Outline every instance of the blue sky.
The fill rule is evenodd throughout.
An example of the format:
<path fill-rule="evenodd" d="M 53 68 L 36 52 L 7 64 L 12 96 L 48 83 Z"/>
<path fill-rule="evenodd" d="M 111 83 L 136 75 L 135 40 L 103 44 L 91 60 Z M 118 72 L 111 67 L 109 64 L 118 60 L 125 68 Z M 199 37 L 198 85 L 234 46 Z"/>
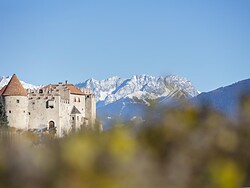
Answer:
<path fill-rule="evenodd" d="M 102 0 L 98 1 L 92 0 L 45 0 L 41 1 L 27 0 L 0 0 L 0 75 L 7 76 L 15 73 L 24 81 L 37 85 L 42 84 L 55 83 L 66 80 L 73 83 L 77 83 L 89 78 L 102 79 L 112 76 L 130 77 L 135 74 L 148 74 L 156 76 L 162 76 L 170 74 L 176 74 L 188 78 L 201 91 L 207 91 L 250 77 L 250 0 L 211 0 L 207 1 L 165 0 L 130 0 L 118 1 Z"/>

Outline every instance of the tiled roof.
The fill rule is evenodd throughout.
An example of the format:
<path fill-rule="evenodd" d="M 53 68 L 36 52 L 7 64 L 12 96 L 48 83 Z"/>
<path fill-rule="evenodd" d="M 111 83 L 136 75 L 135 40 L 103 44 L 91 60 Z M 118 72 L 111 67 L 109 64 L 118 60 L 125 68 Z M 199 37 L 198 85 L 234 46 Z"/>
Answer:
<path fill-rule="evenodd" d="M 7 86 L 6 84 L 0 91 L 0 95 L 2 95 Z"/>
<path fill-rule="evenodd" d="M 84 95 L 84 94 L 79 88 L 72 84 L 63 84 L 63 86 L 65 86 L 69 91 L 70 89 L 70 93 L 73 94 L 80 95 Z M 43 87 L 42 89 L 56 89 L 57 86 L 59 86 L 59 84 L 50 84 L 48 85 Z"/>
<path fill-rule="evenodd" d="M 14 74 L 8 84 L 4 90 L 2 94 L 4 96 L 27 96 L 27 92 L 26 91 L 23 87 L 16 75 Z"/>
<path fill-rule="evenodd" d="M 72 84 L 64 84 L 64 87 L 65 85 L 67 89 L 69 89 L 71 94 L 84 95 L 84 94 L 79 88 Z"/>

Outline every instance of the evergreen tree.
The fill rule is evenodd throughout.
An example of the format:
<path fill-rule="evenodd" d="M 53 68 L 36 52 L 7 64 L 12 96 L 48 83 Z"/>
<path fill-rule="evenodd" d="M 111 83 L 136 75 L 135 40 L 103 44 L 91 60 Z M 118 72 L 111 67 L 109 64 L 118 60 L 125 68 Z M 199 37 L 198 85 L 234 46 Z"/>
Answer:
<path fill-rule="evenodd" d="M 4 107 L 2 98 L 0 95 L 0 127 L 7 127 L 8 125 L 7 115 L 6 114 L 5 107 Z"/>

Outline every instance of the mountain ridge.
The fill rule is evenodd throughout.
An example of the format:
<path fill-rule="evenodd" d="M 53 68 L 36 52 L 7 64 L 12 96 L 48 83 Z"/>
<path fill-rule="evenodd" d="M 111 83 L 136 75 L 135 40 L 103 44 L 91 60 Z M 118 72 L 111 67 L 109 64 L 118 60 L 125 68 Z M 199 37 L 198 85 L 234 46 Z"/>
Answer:
<path fill-rule="evenodd" d="M 138 97 L 142 99 L 150 98 L 151 99 L 156 99 L 163 96 L 168 96 L 174 88 L 178 88 L 186 93 L 188 97 L 193 97 L 199 94 L 195 88 L 190 81 L 185 78 L 175 75 L 169 75 L 165 77 L 157 77 L 145 74 L 140 75 L 135 75 L 129 78 L 123 78 L 115 76 L 102 80 L 89 79 L 83 82 L 76 84 L 79 88 L 89 88 L 96 94 L 97 102 L 97 106 L 98 108 L 112 103 L 120 99 L 128 97 L 132 98 L 133 97 Z"/>

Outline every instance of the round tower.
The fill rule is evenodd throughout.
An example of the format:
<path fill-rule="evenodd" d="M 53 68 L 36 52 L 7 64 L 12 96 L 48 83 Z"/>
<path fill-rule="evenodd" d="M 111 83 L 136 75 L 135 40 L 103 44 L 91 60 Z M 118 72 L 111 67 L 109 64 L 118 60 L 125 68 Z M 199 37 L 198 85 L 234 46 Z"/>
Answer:
<path fill-rule="evenodd" d="M 28 106 L 28 98 L 27 93 L 20 82 L 16 75 L 14 74 L 7 85 L 2 93 L 6 114 L 8 117 L 9 127 L 14 127 L 18 129 L 26 129 L 28 128 L 28 124 L 27 120 L 28 120 L 27 116 Z"/>

